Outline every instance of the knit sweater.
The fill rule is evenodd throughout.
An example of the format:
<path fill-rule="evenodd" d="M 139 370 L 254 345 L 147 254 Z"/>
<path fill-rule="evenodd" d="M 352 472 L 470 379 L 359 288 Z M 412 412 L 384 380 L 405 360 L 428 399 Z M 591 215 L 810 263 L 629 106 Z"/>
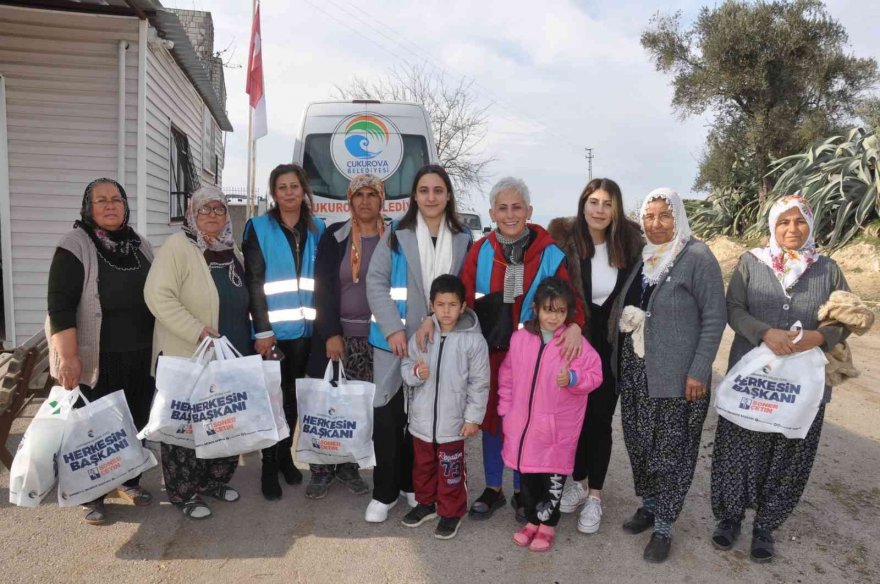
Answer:
<path fill-rule="evenodd" d="M 76 325 L 78 349 L 81 368 L 80 382 L 92 387 L 97 383 L 99 371 L 100 335 L 102 320 L 102 312 L 98 286 L 99 261 L 94 243 L 83 229 L 73 229 L 61 238 L 57 247 L 71 252 L 83 265 L 84 275 L 81 299 L 77 308 Z M 51 341 L 52 334 L 50 320 L 47 313 L 44 327 L 46 336 L 49 341 L 49 356 L 50 374 L 54 379 L 58 379 L 60 364 L 60 357 Z M 141 242 L 140 251 L 148 261 L 153 262 L 153 250 L 146 238 L 139 236 Z"/>

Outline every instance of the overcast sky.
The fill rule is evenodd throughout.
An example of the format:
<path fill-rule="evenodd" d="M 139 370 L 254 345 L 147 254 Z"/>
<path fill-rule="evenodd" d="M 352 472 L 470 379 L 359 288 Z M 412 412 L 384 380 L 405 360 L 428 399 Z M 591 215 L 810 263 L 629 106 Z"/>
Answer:
<path fill-rule="evenodd" d="M 685 22 L 691 22 L 705 1 L 676 0 L 631 2 L 548 0 L 425 0 L 418 2 L 394 0 L 263 0 L 262 9 L 263 62 L 267 101 L 269 134 L 257 142 L 257 184 L 263 191 L 271 168 L 289 160 L 304 108 L 308 102 L 328 99 L 335 85 L 344 85 L 355 75 L 369 79 L 408 64 L 417 64 L 443 73 L 449 81 L 470 80 L 483 103 L 491 104 L 485 151 L 498 160 L 490 166 L 490 182 L 510 174 L 524 179 L 531 189 L 536 220 L 543 223 L 555 216 L 574 213 L 577 198 L 587 179 L 584 147 L 594 148 L 593 176 L 608 176 L 620 182 L 629 209 L 656 186 L 670 186 L 688 197 L 706 135 L 705 119 L 678 120 L 671 110 L 669 79 L 655 71 L 638 39 L 654 12 L 682 10 Z M 226 68 L 229 117 L 236 131 L 227 136 L 224 186 L 246 186 L 248 101 L 244 91 L 250 28 L 250 0 L 163 0 L 164 6 L 211 11 L 215 27 L 215 50 L 229 49 L 226 58 L 234 68 Z M 826 2 L 830 13 L 848 29 L 852 54 L 880 58 L 880 2 L 873 0 L 834 0 Z M 486 199 L 476 205 L 486 218 Z"/>

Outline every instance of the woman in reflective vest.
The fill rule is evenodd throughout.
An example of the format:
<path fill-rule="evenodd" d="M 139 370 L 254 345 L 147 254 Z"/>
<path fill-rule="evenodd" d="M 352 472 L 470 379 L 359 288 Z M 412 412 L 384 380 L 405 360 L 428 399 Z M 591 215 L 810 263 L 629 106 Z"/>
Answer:
<path fill-rule="evenodd" d="M 324 222 L 311 213 L 312 194 L 304 170 L 297 164 L 281 164 L 270 173 L 269 190 L 275 206 L 264 214 L 248 221 L 244 231 L 243 244 L 256 351 L 266 357 L 280 353 L 284 410 L 292 436 L 262 451 L 261 489 L 265 499 L 273 500 L 281 498 L 281 488 L 278 477 L 279 470 L 289 485 L 302 483 L 302 474 L 294 465 L 291 451 L 292 439 L 297 420 L 295 379 L 304 377 L 310 350 L 313 323 L 315 319 L 314 297 L 314 269 L 318 242 L 325 228 Z"/>
<path fill-rule="evenodd" d="M 376 387 L 374 406 L 374 445 L 377 464 L 374 473 L 373 497 L 366 511 L 365 519 L 369 522 L 381 522 L 387 519 L 388 512 L 397 502 L 401 491 L 407 492 L 410 505 L 415 506 L 412 485 L 412 448 L 406 448 L 404 397 L 401 387 L 400 358 L 406 354 L 408 339 L 428 315 L 428 294 L 431 282 L 440 274 L 459 274 L 471 240 L 470 232 L 458 220 L 451 181 L 445 170 L 437 165 L 427 165 L 416 173 L 409 201 L 409 208 L 400 221 L 385 231 L 372 257 L 367 277 L 367 298 L 373 315 L 369 339 L 374 348 L 374 380 Z"/>
<path fill-rule="evenodd" d="M 466 288 L 466 301 L 477 313 L 490 350 L 490 393 L 487 411 L 481 427 L 486 488 L 470 509 L 469 516 L 475 519 L 487 519 L 507 501 L 502 491 L 503 462 L 501 457 L 502 435 L 502 422 L 497 413 L 499 368 L 507 353 L 510 337 L 514 330 L 533 317 L 532 302 L 537 287 L 546 277 L 556 276 L 570 283 L 565 255 L 542 226 L 528 223 L 532 212 L 528 187 L 522 180 L 510 177 L 500 179 L 490 192 L 490 216 L 497 225 L 495 230 L 475 244 L 467 256 L 461 276 Z M 565 358 L 572 358 L 581 352 L 581 332 L 585 323 L 585 309 L 581 299 L 577 298 L 574 319 L 560 338 Z M 525 518 L 519 498 L 519 475 L 514 473 L 514 494 L 510 502 L 517 511 L 517 518 L 524 522 Z"/>

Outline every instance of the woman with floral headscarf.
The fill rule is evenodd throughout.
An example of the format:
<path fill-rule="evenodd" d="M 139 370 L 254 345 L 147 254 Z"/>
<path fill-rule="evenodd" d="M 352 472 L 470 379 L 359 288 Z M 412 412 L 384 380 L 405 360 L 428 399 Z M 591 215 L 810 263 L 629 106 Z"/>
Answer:
<path fill-rule="evenodd" d="M 385 229 L 382 213 L 385 194 L 383 182 L 373 174 L 362 174 L 352 177 L 347 193 L 351 216 L 348 220 L 332 224 L 326 230 L 318 243 L 315 274 L 315 305 L 317 313 L 312 338 L 312 347 L 308 367 L 308 376 L 322 378 L 329 360 L 341 362 L 349 379 L 373 382 L 373 350 L 368 341 L 371 314 L 366 293 L 366 277 L 371 257 Z M 310 464 L 311 477 L 304 496 L 313 499 L 323 498 L 335 480 L 342 483 L 357 495 L 369 493 L 369 485 L 360 477 L 357 464 L 353 462 L 335 465 Z"/>
<path fill-rule="evenodd" d="M 726 323 L 723 281 L 719 264 L 707 246 L 692 236 L 681 198 L 672 189 L 660 188 L 651 192 L 641 205 L 640 218 L 646 241 L 640 261 L 627 279 L 616 301 L 609 322 L 618 323 L 622 334 L 612 331 L 612 363 L 620 394 L 624 439 L 632 467 L 636 494 L 644 503 L 622 527 L 635 535 L 653 527 L 653 534 L 642 555 L 647 562 L 664 562 L 670 551 L 672 527 L 681 510 L 692 480 L 699 449 L 701 432 L 710 400 L 711 369 Z"/>
<path fill-rule="evenodd" d="M 164 242 L 149 273 L 144 291 L 146 302 L 156 319 L 153 350 L 155 360 L 159 355 L 189 357 L 194 353 L 199 342 L 208 336 L 225 336 L 243 355 L 252 354 L 248 313 L 249 295 L 245 283 L 242 257 L 234 242 L 232 228 L 225 197 L 219 187 L 203 186 L 191 195 L 182 232 L 173 235 Z M 237 467 L 238 456 L 206 460 L 196 458 L 195 450 L 162 443 L 162 465 L 166 492 L 170 501 L 191 519 L 205 519 L 212 513 L 202 496 L 207 496 L 226 502 L 235 502 L 240 498 L 239 493 L 228 485 Z"/>
<path fill-rule="evenodd" d="M 849 289 L 843 274 L 833 260 L 817 252 L 813 234 L 813 212 L 801 196 L 787 196 L 774 204 L 769 213 L 770 242 L 767 246 L 753 249 L 742 256 L 730 282 L 727 293 L 728 322 L 736 334 L 730 351 L 728 364 L 731 368 L 748 352 L 763 342 L 777 355 L 786 355 L 819 347 L 827 352 L 849 333 L 842 325 L 819 326 L 818 311 L 834 291 Z M 750 431 L 719 416 L 714 443 L 712 470 L 712 508 L 718 524 L 712 538 L 713 545 L 720 550 L 730 549 L 738 536 L 746 508 L 755 509 L 750 557 L 756 562 L 769 562 L 774 556 L 773 531 L 779 528 L 795 508 L 807 483 L 817 451 L 824 415 L 824 404 L 830 400 L 830 387 L 826 386 L 824 399 L 806 437 L 802 439 L 788 439 L 783 434 Z M 797 321 L 801 322 L 804 337 L 797 341 L 797 333 L 790 330 Z"/>
<path fill-rule="evenodd" d="M 129 226 L 129 208 L 124 188 L 114 180 L 101 177 L 88 185 L 83 196 L 80 218 L 58 244 L 51 263 L 48 283 L 46 333 L 49 343 L 51 375 L 68 390 L 79 387 L 88 400 L 95 400 L 123 387 L 135 426 L 139 429 L 147 424 L 154 387 L 150 371 L 153 319 L 140 292 L 144 286 L 153 256 L 151 245 Z M 119 487 L 118 495 L 138 506 L 149 505 L 153 496 L 140 486 L 137 476 Z M 106 509 L 102 497 L 85 506 L 85 522 L 96 525 L 105 523 Z"/>

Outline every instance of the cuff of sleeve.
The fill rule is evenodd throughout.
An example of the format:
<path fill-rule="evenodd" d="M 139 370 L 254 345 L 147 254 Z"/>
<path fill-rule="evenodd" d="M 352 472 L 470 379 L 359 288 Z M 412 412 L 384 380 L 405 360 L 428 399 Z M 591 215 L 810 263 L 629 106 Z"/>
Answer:
<path fill-rule="evenodd" d="M 840 328 L 836 326 L 826 326 L 817 328 L 817 331 L 823 335 L 824 340 L 821 346 L 822 350 L 825 352 L 831 351 L 836 344 L 840 342 L 841 332 Z"/>
<path fill-rule="evenodd" d="M 271 331 L 259 332 L 255 333 L 254 338 L 259 339 L 270 338 L 274 336 L 274 331 L 270 330 Z"/>
<path fill-rule="evenodd" d="M 707 385 L 708 386 L 711 374 L 711 363 L 701 363 L 693 362 L 688 373 L 688 376 Z"/>

